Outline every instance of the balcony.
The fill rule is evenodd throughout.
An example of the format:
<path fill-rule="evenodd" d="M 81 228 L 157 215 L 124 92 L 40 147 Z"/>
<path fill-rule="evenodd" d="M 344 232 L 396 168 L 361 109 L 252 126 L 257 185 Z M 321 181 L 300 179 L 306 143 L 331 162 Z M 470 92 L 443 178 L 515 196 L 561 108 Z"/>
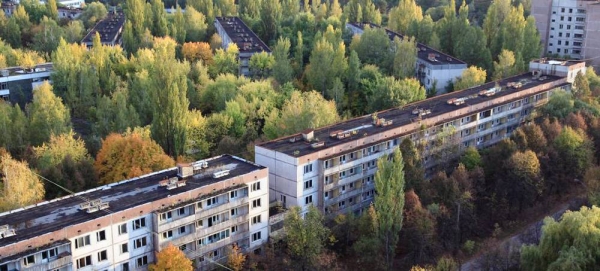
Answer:
<path fill-rule="evenodd" d="M 208 228 L 201 229 L 199 228 L 194 228 L 194 230 L 188 234 L 177 237 L 170 239 L 164 240 L 160 240 L 160 250 L 164 249 L 168 246 L 169 242 L 175 246 L 179 246 L 193 242 L 208 235 L 219 232 L 223 230 L 242 223 L 248 222 L 249 218 L 248 213 L 243 215 L 239 215 L 233 218 L 228 218 L 227 220 Z"/>
<path fill-rule="evenodd" d="M 73 264 L 72 263 L 72 256 L 67 252 L 66 251 L 65 255 L 59 255 L 59 257 L 46 263 L 40 264 L 30 267 L 23 268 L 22 270 L 27 271 L 42 271 L 58 269 L 65 266 Z"/>
<path fill-rule="evenodd" d="M 246 233 L 232 235 L 229 237 L 210 244 L 199 247 L 196 247 L 196 249 L 189 252 L 187 255 L 189 259 L 194 259 L 198 257 L 202 256 L 207 253 L 215 250 L 222 247 L 235 242 L 239 243 L 246 244 L 249 237 L 249 232 L 244 232 Z"/>

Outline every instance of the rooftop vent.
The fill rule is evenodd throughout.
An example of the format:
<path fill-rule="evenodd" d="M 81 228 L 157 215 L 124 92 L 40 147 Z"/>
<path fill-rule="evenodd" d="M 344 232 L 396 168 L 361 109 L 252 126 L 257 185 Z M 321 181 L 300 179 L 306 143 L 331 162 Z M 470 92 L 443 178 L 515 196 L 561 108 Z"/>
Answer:
<path fill-rule="evenodd" d="M 9 227 L 8 223 L 7 225 L 4 225 L 0 226 L 0 239 L 1 239 L 16 235 L 15 230 Z"/>
<path fill-rule="evenodd" d="M 305 141 L 309 142 L 313 140 L 314 138 L 314 130 L 312 129 L 307 129 L 302 132 L 302 136 Z"/>
<path fill-rule="evenodd" d="M 431 110 L 427 109 L 423 109 L 415 108 L 412 112 L 413 115 L 417 115 L 422 116 L 427 115 L 431 113 Z"/>
<path fill-rule="evenodd" d="M 224 170 L 220 171 L 213 173 L 213 178 L 218 178 L 229 175 L 230 171 L 228 170 Z"/>
<path fill-rule="evenodd" d="M 181 163 L 177 165 L 177 176 L 181 178 L 185 178 L 190 176 L 194 174 L 198 171 L 204 169 L 208 167 L 208 163 L 203 160 L 192 163 Z"/>
<path fill-rule="evenodd" d="M 95 199 L 97 200 L 88 201 L 81 204 L 79 209 L 88 213 L 93 213 L 98 211 L 101 210 L 109 208 L 109 204 L 108 202 L 104 202 L 100 199 Z"/>
<path fill-rule="evenodd" d="M 186 185 L 186 181 L 185 179 L 179 180 L 179 178 L 177 177 L 171 177 L 173 178 L 165 179 L 159 182 L 159 186 L 164 186 L 168 189 L 166 190 L 171 190 L 176 188 L 181 187 Z"/>
<path fill-rule="evenodd" d="M 429 53 L 428 56 L 428 60 L 433 61 L 437 61 L 436 59 L 436 55 L 432 53 Z"/>
<path fill-rule="evenodd" d="M 493 87 L 493 88 L 485 90 L 483 90 L 478 93 L 480 96 L 484 96 L 489 97 L 494 95 L 502 89 L 498 87 Z"/>
<path fill-rule="evenodd" d="M 316 142 L 311 144 L 311 148 L 315 149 L 318 148 L 322 147 L 326 144 L 325 143 L 324 141 L 318 141 L 320 142 Z"/>

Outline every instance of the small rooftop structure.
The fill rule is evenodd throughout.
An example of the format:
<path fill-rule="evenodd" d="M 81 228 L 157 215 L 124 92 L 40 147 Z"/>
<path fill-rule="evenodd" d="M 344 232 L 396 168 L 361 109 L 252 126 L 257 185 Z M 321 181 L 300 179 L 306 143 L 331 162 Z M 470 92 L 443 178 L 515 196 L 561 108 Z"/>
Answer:
<path fill-rule="evenodd" d="M 221 27 L 224 32 L 226 33 L 227 37 L 223 37 L 222 33 L 219 33 L 223 39 L 224 47 L 225 49 L 231 41 L 238 46 L 240 53 L 247 53 L 266 52 L 270 54 L 271 50 L 247 25 L 238 17 L 218 17 L 214 19 L 217 24 L 217 28 Z"/>
<path fill-rule="evenodd" d="M 123 11 L 117 10 L 113 10 L 107 14 L 107 17 L 99 21 L 86 35 L 81 42 L 90 48 L 93 44 L 93 40 L 97 32 L 100 36 L 100 40 L 102 44 L 107 45 L 113 46 L 121 44 L 121 35 L 125 21 L 125 17 Z"/>

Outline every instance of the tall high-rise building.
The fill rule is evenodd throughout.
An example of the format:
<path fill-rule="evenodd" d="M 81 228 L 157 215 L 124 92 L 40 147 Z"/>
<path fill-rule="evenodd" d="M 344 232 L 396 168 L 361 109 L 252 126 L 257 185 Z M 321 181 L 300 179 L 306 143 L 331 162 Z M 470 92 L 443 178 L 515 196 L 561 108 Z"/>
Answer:
<path fill-rule="evenodd" d="M 532 4 L 531 13 L 536 18 L 536 25 L 540 33 L 541 40 L 544 46 L 543 54 L 548 55 L 555 55 L 566 56 L 573 59 L 582 59 L 589 60 L 588 63 L 595 66 L 600 66 L 600 2 L 596 0 L 533 0 Z"/>

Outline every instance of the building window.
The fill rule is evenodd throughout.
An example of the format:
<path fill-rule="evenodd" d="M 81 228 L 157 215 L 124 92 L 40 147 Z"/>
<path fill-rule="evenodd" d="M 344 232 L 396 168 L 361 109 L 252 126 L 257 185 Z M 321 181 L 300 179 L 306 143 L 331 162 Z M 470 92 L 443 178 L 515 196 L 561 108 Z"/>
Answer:
<path fill-rule="evenodd" d="M 581 17 L 577 17 L 576 20 L 578 22 L 584 22 L 585 20 L 585 18 Z"/>
<path fill-rule="evenodd" d="M 340 201 L 342 202 L 338 202 L 338 207 L 342 208 L 345 207 L 345 201 Z"/>
<path fill-rule="evenodd" d="M 324 198 L 328 198 L 329 196 L 329 191 L 325 191 L 327 192 L 324 192 Z"/>
<path fill-rule="evenodd" d="M 148 261 L 147 256 L 142 256 L 144 257 L 137 258 L 137 263 L 136 267 L 142 267 L 147 265 L 148 263 Z"/>
<path fill-rule="evenodd" d="M 562 45 L 562 41 L 560 40 L 558 40 L 558 45 Z"/>
<path fill-rule="evenodd" d="M 559 27 L 559 29 L 563 29 L 563 24 L 560 24 Z"/>
<path fill-rule="evenodd" d="M 259 231 L 260 232 L 253 233 L 252 235 L 252 239 L 253 243 L 255 241 L 261 240 L 261 232 Z"/>
<path fill-rule="evenodd" d="M 567 49 L 565 49 L 564 52 L 566 54 L 568 54 L 569 50 Z"/>
<path fill-rule="evenodd" d="M 232 234 L 237 232 L 238 230 L 238 226 L 236 225 L 237 226 L 232 226 L 231 228 L 231 232 Z"/>
<path fill-rule="evenodd" d="M 252 201 L 252 208 L 262 207 L 261 206 L 261 199 L 259 198 L 260 199 L 256 199 Z"/>
<path fill-rule="evenodd" d="M 252 217 L 252 225 L 259 223 L 261 223 L 261 215 L 257 215 L 257 216 Z"/>
<path fill-rule="evenodd" d="M 564 16 L 561 16 L 560 19 L 562 21 L 564 21 Z"/>
<path fill-rule="evenodd" d="M 344 163 L 346 160 L 346 155 L 343 155 L 339 157 L 339 161 L 340 163 Z"/>
<path fill-rule="evenodd" d="M 23 264 L 26 266 L 33 264 L 35 264 L 35 255 L 30 255 L 24 258 L 23 259 Z"/>
<path fill-rule="evenodd" d="M 312 164 L 307 164 L 309 165 L 305 165 L 304 167 L 304 171 L 305 175 L 307 173 L 309 173 L 313 171 L 313 167 Z"/>
<path fill-rule="evenodd" d="M 104 250 L 98 253 L 98 261 L 103 261 L 107 260 L 107 252 L 108 251 Z"/>
<path fill-rule="evenodd" d="M 88 235 L 86 236 L 77 238 L 75 241 L 75 247 L 76 249 L 82 247 L 89 245 L 90 245 L 90 236 Z"/>
<path fill-rule="evenodd" d="M 169 212 L 163 213 L 160 215 L 160 220 L 162 221 L 166 221 L 171 219 L 172 217 L 172 213 L 170 210 Z"/>
<path fill-rule="evenodd" d="M 131 270 L 129 268 L 129 263 L 123 263 L 121 269 L 123 271 L 127 271 Z"/>
<path fill-rule="evenodd" d="M 214 225 L 218 224 L 220 220 L 220 215 L 215 215 L 213 216 L 208 218 L 208 227 L 212 227 Z"/>
<path fill-rule="evenodd" d="M 310 196 L 305 197 L 305 204 L 309 204 L 313 202 L 312 197 L 312 195 L 308 195 Z"/>
<path fill-rule="evenodd" d="M 127 233 L 127 225 L 128 224 L 124 223 L 118 226 L 118 234 L 121 235 Z"/>
<path fill-rule="evenodd" d="M 83 268 L 83 267 L 91 265 L 92 261 L 91 259 L 91 255 L 88 255 L 88 256 L 80 258 L 77 260 L 77 264 L 76 264 L 78 269 Z"/>
<path fill-rule="evenodd" d="M 231 212 L 231 216 L 235 216 L 238 215 L 238 210 L 237 208 L 233 208 L 232 210 L 231 208 L 230 214 Z"/>
<path fill-rule="evenodd" d="M 179 246 L 179 249 L 182 251 L 186 251 L 187 249 L 187 244 L 182 244 L 184 245 Z"/>
<path fill-rule="evenodd" d="M 141 237 L 143 238 L 136 239 L 134 242 L 134 249 L 137 249 L 143 247 L 147 245 L 147 241 L 146 237 Z"/>
<path fill-rule="evenodd" d="M 100 231 L 96 233 L 97 235 L 97 240 L 98 242 L 106 240 L 106 234 L 105 230 L 101 230 L 103 231 Z"/>
<path fill-rule="evenodd" d="M 214 205 L 218 203 L 218 197 L 212 197 L 214 198 L 210 198 L 207 200 L 207 204 L 205 205 L 209 206 Z"/>
<path fill-rule="evenodd" d="M 251 189 L 251 191 L 257 191 L 261 189 L 260 182 L 255 182 L 257 183 L 253 183 Z"/>
<path fill-rule="evenodd" d="M 120 249 L 120 253 L 123 254 L 128 252 L 128 243 L 123 243 L 122 245 L 121 243 Z"/>
<path fill-rule="evenodd" d="M 325 162 L 324 160 L 324 168 L 329 168 L 330 164 L 330 160 L 326 160 Z"/>
<path fill-rule="evenodd" d="M 313 187 L 313 180 L 311 179 L 312 180 L 305 181 L 304 184 L 304 189 L 309 189 Z"/>
<path fill-rule="evenodd" d="M 236 190 L 232 191 L 230 193 L 230 198 L 232 199 L 237 198 L 238 194 L 238 191 Z"/>
<path fill-rule="evenodd" d="M 45 251 L 44 251 L 41 253 L 43 262 L 45 259 L 46 261 L 55 257 L 56 257 L 58 249 L 56 248 L 52 248 L 52 249 Z"/>
<path fill-rule="evenodd" d="M 185 233 L 186 232 L 186 228 L 187 227 L 184 226 L 180 227 L 178 231 L 180 235 Z"/>
<path fill-rule="evenodd" d="M 185 207 L 181 207 L 183 208 L 179 208 L 178 211 L 178 215 L 180 216 L 184 216 L 185 214 Z"/>
<path fill-rule="evenodd" d="M 168 239 L 172 237 L 173 235 L 173 231 L 171 230 L 167 231 L 166 231 L 162 233 L 162 238 L 164 239 Z"/>
<path fill-rule="evenodd" d="M 196 227 L 200 227 L 199 228 L 203 227 L 203 220 L 198 220 L 196 223 Z"/>
<path fill-rule="evenodd" d="M 141 219 L 134 220 L 132 223 L 133 229 L 135 230 L 140 229 L 146 227 L 146 219 L 144 218 L 139 218 Z"/>
<path fill-rule="evenodd" d="M 567 25 L 567 30 L 570 30 L 571 29 L 571 25 Z M 569 37 L 569 33 L 567 33 L 567 37 Z M 570 18 L 569 17 L 569 19 L 570 19 Z"/>

